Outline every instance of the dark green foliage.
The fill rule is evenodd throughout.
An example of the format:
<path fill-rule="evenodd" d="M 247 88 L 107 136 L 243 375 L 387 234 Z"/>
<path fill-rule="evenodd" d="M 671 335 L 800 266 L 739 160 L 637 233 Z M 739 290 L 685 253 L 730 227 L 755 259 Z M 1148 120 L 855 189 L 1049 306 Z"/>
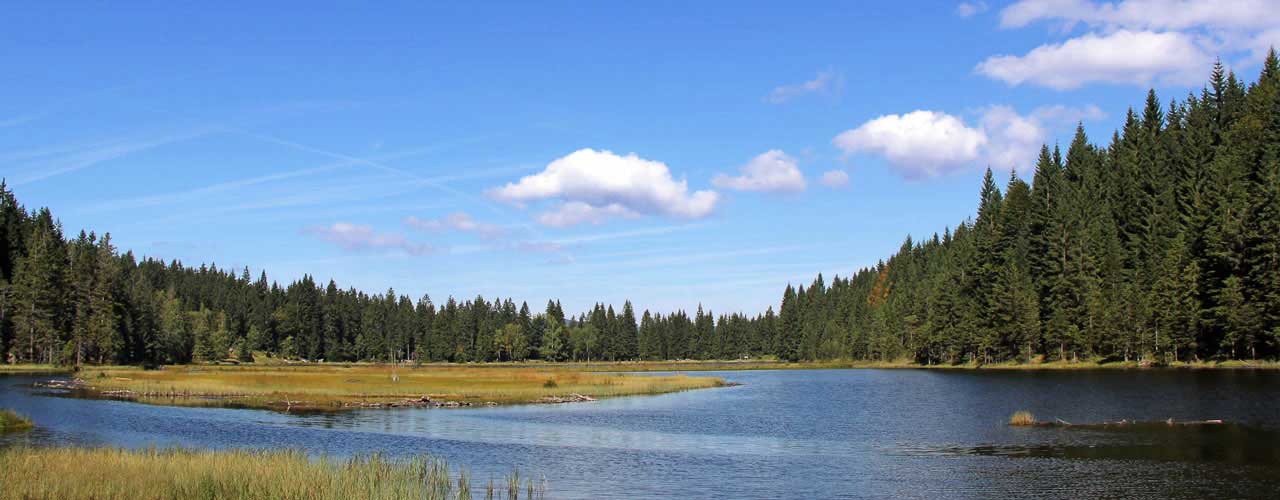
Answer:
<path fill-rule="evenodd" d="M 1280 63 L 1272 50 L 1257 83 L 1247 87 L 1218 64 L 1202 95 L 1164 107 L 1151 91 L 1140 114 L 1131 111 L 1107 148 L 1094 147 L 1079 127 L 1065 155 L 1046 146 L 1041 150 L 1031 187 L 1014 176 L 1001 193 L 988 170 L 981 189 L 977 217 L 938 238 L 906 244 L 889 260 L 822 288 L 821 279 L 807 289 L 786 288 L 775 352 L 786 359 L 829 358 L 829 350 L 810 350 L 813 325 L 834 325 L 847 358 L 879 360 L 901 354 L 924 364 L 1044 359 L 1191 360 L 1207 358 L 1273 358 L 1280 354 Z"/>

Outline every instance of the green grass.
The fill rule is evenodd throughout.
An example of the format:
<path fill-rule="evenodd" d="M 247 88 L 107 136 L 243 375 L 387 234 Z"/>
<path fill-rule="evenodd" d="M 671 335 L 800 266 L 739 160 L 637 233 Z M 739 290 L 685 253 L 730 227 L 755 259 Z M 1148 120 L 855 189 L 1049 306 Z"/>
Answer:
<path fill-rule="evenodd" d="M 136 451 L 106 448 L 37 448 L 15 447 L 0 450 L 0 499 L 46 498 L 69 499 L 153 499 L 192 498 L 249 499 L 353 499 L 470 499 L 473 495 L 469 477 L 463 469 L 453 474 L 445 462 L 427 456 L 406 460 L 388 460 L 377 455 L 346 460 L 312 459 L 302 452 L 241 450 L 222 451 L 162 450 L 153 449 Z M 526 477 L 522 485 L 519 472 L 514 472 L 499 484 L 491 482 L 484 493 L 486 498 L 527 499 L 536 500 L 545 496 L 546 484 Z"/>
<path fill-rule="evenodd" d="M 33 373 L 37 374 L 42 373 L 62 373 L 72 371 L 72 367 L 43 364 L 0 364 L 0 374 L 24 374 Z"/>
<path fill-rule="evenodd" d="M 33 425 L 31 420 L 10 410 L 4 409 L 0 409 L 0 433 L 23 431 L 31 429 Z"/>
<path fill-rule="evenodd" d="M 324 364 L 285 366 L 174 366 L 156 370 L 124 368 L 87 368 L 78 374 L 88 387 L 87 394 L 123 397 L 149 403 L 180 405 L 232 405 L 263 408 L 316 409 L 337 409 L 397 404 L 426 397 L 433 401 L 466 403 L 475 405 L 537 403 L 578 395 L 596 398 L 665 393 L 726 385 L 722 378 L 679 375 L 647 376 L 610 373 L 592 373 L 549 365 L 536 366 L 486 365 L 431 365 L 419 367 L 363 364 Z"/>

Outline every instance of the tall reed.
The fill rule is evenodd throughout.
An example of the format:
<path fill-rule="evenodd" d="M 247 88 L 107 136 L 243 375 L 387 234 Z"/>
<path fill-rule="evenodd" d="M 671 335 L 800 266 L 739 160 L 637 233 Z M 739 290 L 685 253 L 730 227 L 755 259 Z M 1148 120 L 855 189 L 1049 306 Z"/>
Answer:
<path fill-rule="evenodd" d="M 173 449 L 128 450 L 107 448 L 40 448 L 15 447 L 0 450 L 0 498 L 123 499 L 213 498 L 240 499 L 304 498 L 309 499 L 388 499 L 471 500 L 471 476 L 461 468 L 455 476 L 443 460 L 425 456 L 404 460 L 389 459 L 379 454 L 342 460 L 309 457 L 301 451 L 270 451 L 256 450 L 200 451 Z M 514 472 L 504 493 L 511 499 L 519 499 L 518 477 Z M 528 490 L 535 495 L 525 497 L 531 500 L 543 499 L 543 490 Z"/>

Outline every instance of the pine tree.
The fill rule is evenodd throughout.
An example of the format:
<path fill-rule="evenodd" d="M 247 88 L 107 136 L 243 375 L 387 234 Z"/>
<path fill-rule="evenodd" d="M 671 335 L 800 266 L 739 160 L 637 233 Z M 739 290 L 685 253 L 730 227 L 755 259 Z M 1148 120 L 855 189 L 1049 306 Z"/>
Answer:
<path fill-rule="evenodd" d="M 65 251 L 59 227 L 53 221 L 49 212 L 46 208 L 36 215 L 25 256 L 19 259 L 15 273 L 14 325 L 17 343 L 22 348 L 14 353 L 20 359 L 30 362 L 56 363 L 54 346 L 59 344 L 63 332 L 64 310 Z"/>

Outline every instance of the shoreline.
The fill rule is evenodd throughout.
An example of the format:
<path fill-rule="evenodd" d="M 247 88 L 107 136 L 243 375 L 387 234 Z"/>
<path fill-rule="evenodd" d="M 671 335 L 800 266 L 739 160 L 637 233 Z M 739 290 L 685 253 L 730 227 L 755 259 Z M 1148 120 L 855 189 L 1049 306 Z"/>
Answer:
<path fill-rule="evenodd" d="M 740 360 L 601 361 L 597 362 L 545 362 L 539 361 L 467 363 L 434 362 L 415 364 L 400 364 L 369 362 L 300 362 L 284 364 L 260 364 L 254 363 L 165 365 L 160 369 L 205 370 L 255 370 L 304 371 L 320 369 L 378 368 L 412 370 L 433 369 L 475 369 L 558 370 L 588 373 L 641 373 L 648 372 L 855 369 L 894 369 L 1000 371 L 1133 370 L 1280 370 L 1280 361 L 1264 360 L 1244 360 L 1177 362 L 1170 364 L 1148 364 L 1137 361 L 1096 361 L 1004 362 L 978 365 L 974 363 L 922 365 L 908 360 L 886 361 L 834 360 L 789 362 L 770 359 Z M 0 375 L 76 374 L 77 368 L 70 366 L 13 364 L 0 364 Z M 127 365 L 82 365 L 79 371 L 90 372 L 131 370 L 144 371 L 138 367 Z"/>

